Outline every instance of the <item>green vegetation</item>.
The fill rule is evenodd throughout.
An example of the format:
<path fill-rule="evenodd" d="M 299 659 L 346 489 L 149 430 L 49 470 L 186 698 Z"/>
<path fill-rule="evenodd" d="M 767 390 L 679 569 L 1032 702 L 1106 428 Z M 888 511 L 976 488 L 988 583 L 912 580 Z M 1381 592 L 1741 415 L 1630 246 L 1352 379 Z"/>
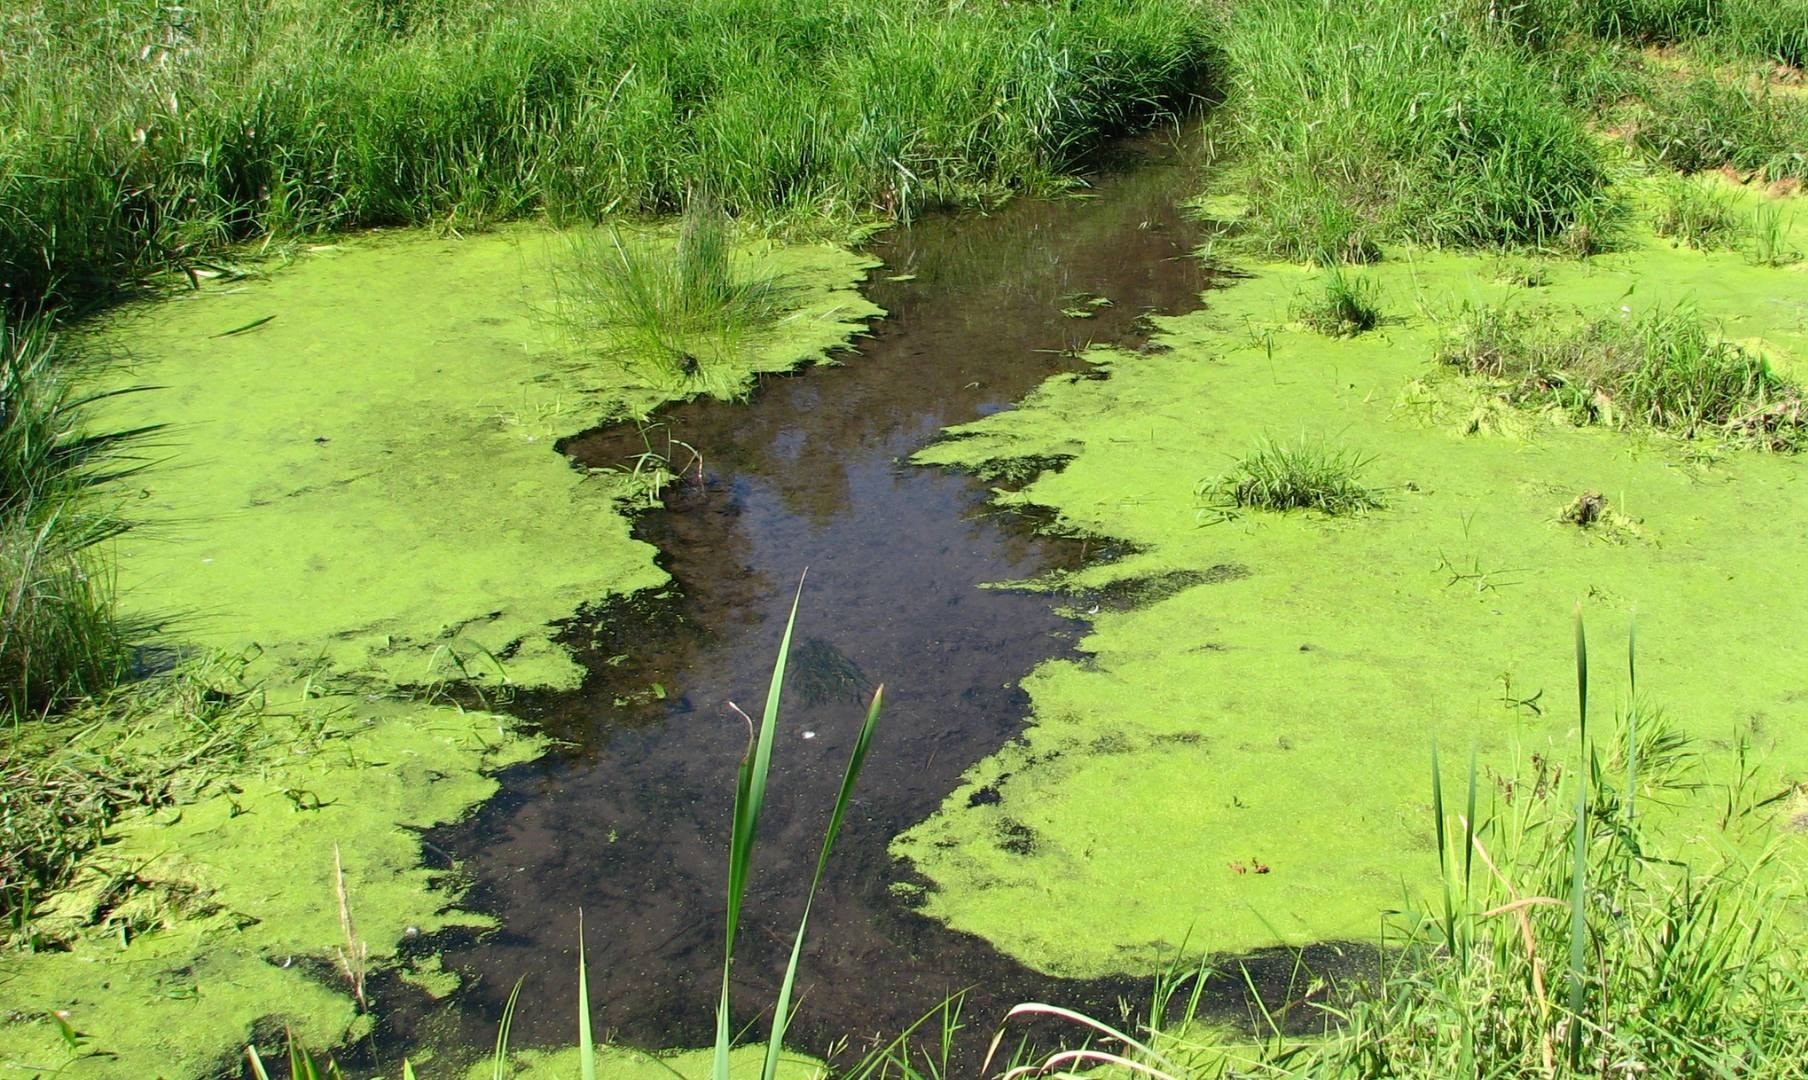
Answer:
<path fill-rule="evenodd" d="M 1373 329 L 1382 321 L 1375 284 L 1372 279 L 1349 274 L 1341 267 L 1333 267 L 1327 275 L 1323 295 L 1302 305 L 1301 318 L 1306 325 L 1323 334 L 1335 337 L 1355 336 Z"/>
<path fill-rule="evenodd" d="M 1225 87 L 1219 124 L 1247 210 L 1223 225 L 1246 251 L 1327 268 L 1321 295 L 1297 305 L 1297 268 L 1270 266 L 1211 315 L 1159 324 L 1157 348 L 993 417 L 925 458 L 984 469 L 1071 462 L 999 498 L 1055 508 L 1064 527 L 1121 541 L 1129 556 L 1061 578 L 1078 589 L 1162 574 L 1194 584 L 1096 621 L 1085 666 L 1050 663 L 1026 681 L 1038 720 L 898 845 L 931 883 L 924 910 L 1048 970 L 1090 974 L 1146 964 L 1195 919 L 1222 949 L 1354 934 L 1437 854 L 1438 889 L 1405 898 L 1375 977 L 1329 1007 L 1329 1038 L 1238 1049 L 1152 1017 L 1153 1037 L 1121 1046 L 1173 1075 L 1248 1068 L 1279 1075 L 1793 1075 L 1808 987 L 1789 928 L 1775 807 L 1801 804 L 1799 703 L 1770 684 L 1808 660 L 1776 631 L 1803 590 L 1791 462 L 1716 448 L 1802 449 L 1807 328 L 1778 269 L 1802 258 L 1800 216 L 1781 201 L 1808 178 L 1808 6 L 1801 0 L 1417 0 L 921 4 L 918 0 L 373 0 L 27 0 L 0 18 L 0 311 L 0 695 L 0 910 L 16 947 L 3 1063 L 120 1060 L 200 1076 L 281 1000 L 309 1046 L 369 1031 L 366 970 L 395 965 L 403 929 L 468 923 L 420 865 L 419 827 L 457 817 L 495 790 L 480 770 L 538 752 L 498 718 L 393 700 L 448 679 L 570 688 L 581 677 L 555 626 L 598 598 L 666 584 L 621 512 L 672 480 L 674 439 L 626 469 L 579 475 L 549 450 L 560 436 L 827 356 L 877 311 L 854 294 L 861 256 L 772 238 L 854 237 L 925 210 L 1063 189 L 1106 139 Z M 1643 599 L 1659 614 L 1684 707 L 1667 720 L 1634 694 L 1600 747 L 1542 702 L 1549 666 L 1509 659 L 1561 596 L 1620 613 Z M 738 780 L 715 1080 L 730 1069 L 729 976 L 789 644 Z M 52 319 L 161 277 L 193 286 L 181 302 L 109 328 L 143 366 L 128 379 L 74 357 Z M 1401 730 L 1475 738 L 1468 813 L 1452 818 L 1434 781 L 1435 839 L 1411 834 Z M 154 621 L 201 604 L 184 630 L 205 649 L 264 646 L 258 669 L 202 659 L 120 689 Z M 267 282 L 238 262 L 336 229 L 426 224 L 442 238 L 329 243 Z M 112 488 L 170 416 L 183 470 L 143 473 L 133 513 L 184 529 L 130 533 Z M 1288 424 L 1362 432 L 1416 481 L 1384 492 L 1363 479 L 1374 457 L 1320 437 L 1277 442 L 1261 432 Z M 1252 529 L 1192 527 L 1250 510 L 1361 514 L 1399 500 L 1413 507 L 1344 529 L 1303 514 Z M 772 1080 L 807 922 L 800 923 L 764 1053 L 735 1058 Z M 879 711 L 875 696 L 816 866 L 820 880 Z M 1228 473 L 1194 485 L 1173 467 L 1254 445 Z M 271 959 L 339 957 L 354 993 Z M 1763 655 L 1723 685 L 1689 667 L 1704 655 Z M 1561 289 L 1577 317 L 1506 300 L 1507 288 Z M 546 246 L 498 223 L 535 216 L 572 230 Z M 604 1062 L 581 997 L 580 1073 Z M 1733 596 L 1727 573 L 1764 573 L 1762 594 Z M 911 1057 L 897 1042 L 864 1063 L 882 1072 Z M 1594 427 L 1670 433 L 1639 445 Z M 1223 330 L 1238 318 L 1267 363 Z M 1076 293 L 1075 320 L 1110 302 Z M 1655 194 L 1650 230 L 1627 211 Z M 1433 314 L 1462 308 L 1450 341 Z"/>
<path fill-rule="evenodd" d="M 690 191 L 709 193 L 731 212 L 845 233 L 850 223 L 1053 187 L 1106 136 L 1183 105 L 1202 85 L 1207 42 L 1199 6 L 1115 0 L 1077 5 L 924 5 L 911 0 L 705 0 L 589 0 L 520 4 L 400 0 L 349 8 L 335 1 L 204 0 L 183 6 L 32 0 L 0 20 L 0 99 L 10 120 L 0 135 L 0 278 L 8 304 L 89 298 L 169 267 L 203 273 L 232 241 L 357 226 L 427 224 L 464 228 L 544 210 L 557 222 L 679 210 Z"/>
<path fill-rule="evenodd" d="M 768 328 L 785 310 L 788 292 L 777 279 L 761 274 L 735 253 L 730 223 L 718 207 L 702 199 L 687 207 L 673 245 L 626 236 L 617 228 L 572 234 L 569 252 L 557 271 L 559 317 L 579 341 L 600 340 L 626 366 L 679 386 L 702 385 L 708 368 L 718 370 L 742 348 L 749 332 Z"/>
<path fill-rule="evenodd" d="M 1731 192 L 1711 179 L 1682 177 L 1678 176 L 1665 180 L 1658 191 L 1662 202 L 1652 225 L 1658 236 L 1671 238 L 1700 250 L 1736 247 L 1744 237 L 1748 226 L 1735 206 Z"/>
<path fill-rule="evenodd" d="M 1717 434 L 1772 449 L 1797 449 L 1802 445 L 1808 420 L 1801 386 L 1777 373 L 1762 354 L 1717 336 L 1693 306 L 1654 307 L 1634 316 L 1630 308 L 1574 326 L 1548 312 L 1497 303 L 1470 310 L 1440 360 L 1500 385 L 1503 396 L 1513 403 L 1558 409 L 1578 423 L 1643 424 L 1689 437 Z"/>
<path fill-rule="evenodd" d="M 1479 247 L 1562 244 L 1585 254 L 1601 245 L 1615 217 L 1610 156 L 1586 128 L 1581 110 L 1559 99 L 1543 66 L 1498 27 L 1438 0 L 1389 0 L 1367 5 L 1328 5 L 1311 0 L 1249 0 L 1233 5 L 1224 33 L 1232 121 L 1253 207 L 1255 246 L 1268 255 L 1321 264 L 1373 261 L 1385 240 Z"/>
<path fill-rule="evenodd" d="M 1322 1036 L 1305 1040 L 1282 1032 L 1278 1012 L 1259 1017 L 1265 1028 L 1254 1045 L 1227 1038 L 1197 1014 L 1198 994 L 1185 991 L 1209 972 L 1169 979 L 1155 1000 L 1181 1004 L 1180 1015 L 1151 1014 L 1139 1039 L 1080 1017 L 1089 1046 L 1048 1060 L 1110 1065 L 1160 1080 L 1251 1075 L 1307 1078 L 1510 1076 L 1793 1077 L 1799 1075 L 1808 1019 L 1801 1007 L 1808 985 L 1797 934 L 1782 913 L 1802 897 L 1781 870 L 1761 793 L 1743 785 L 1712 793 L 1700 780 L 1696 747 L 1647 702 L 1633 695 L 1600 740 L 1589 728 L 1586 657 L 1578 621 L 1579 746 L 1562 764 L 1536 758 L 1526 773 L 1483 775 L 1471 760 L 1463 808 L 1447 804 L 1434 747 L 1431 803 L 1439 871 L 1437 887 L 1389 918 L 1370 973 L 1341 984 L 1328 1000 L 1296 1002 L 1323 1017 Z M 1723 830 L 1754 842 L 1757 855 L 1694 853 L 1646 826 L 1644 817 L 1686 802 L 1719 802 Z M 1018 1015 L 1056 1012 L 1031 1005 Z"/>
<path fill-rule="evenodd" d="M 1772 178 L 1808 179 L 1808 96 L 1773 88 L 1768 82 L 1703 74 L 1692 76 L 1657 76 L 1641 100 L 1625 109 L 1620 121 L 1630 127 L 1634 144 L 1667 167 L 1685 172 L 1727 167 Z"/>
<path fill-rule="evenodd" d="M 98 549 L 123 531 L 125 523 L 93 490 L 136 469 L 131 447 L 156 429 L 155 423 L 96 432 L 89 425 L 95 406 L 110 393 L 77 388 L 81 373 L 44 317 L 13 322 L 0 321 L 0 693 L 8 713 L 16 717 L 39 713 L 109 688 L 129 664 L 127 644 L 141 626 L 121 618 L 114 609 L 111 574 Z"/>
<path fill-rule="evenodd" d="M 1208 512 L 1220 515 L 1244 508 L 1281 512 L 1296 509 L 1314 509 L 1332 516 L 1355 514 L 1387 505 L 1380 491 L 1361 482 L 1361 474 L 1374 459 L 1321 438 L 1302 436 L 1290 443 L 1261 438 L 1252 452 L 1240 459 L 1230 473 L 1201 482 L 1198 493 L 1211 504 Z"/>
<path fill-rule="evenodd" d="M 260 695 L 244 682 L 243 663 L 217 660 L 198 661 L 59 715 L 51 715 L 15 729 L 0 747 L 0 915 L 19 941 L 32 948 L 54 945 L 29 919 L 32 903 L 66 882 L 81 857 L 100 843 L 108 827 L 124 814 L 189 803 L 223 782 L 271 737 L 262 724 Z"/>

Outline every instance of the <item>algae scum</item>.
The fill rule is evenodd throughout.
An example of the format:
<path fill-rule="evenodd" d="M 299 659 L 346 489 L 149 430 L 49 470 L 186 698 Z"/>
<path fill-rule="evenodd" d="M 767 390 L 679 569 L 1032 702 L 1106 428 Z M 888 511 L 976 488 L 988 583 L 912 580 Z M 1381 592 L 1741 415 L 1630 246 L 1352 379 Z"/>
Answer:
<path fill-rule="evenodd" d="M 359 935 L 393 975 L 378 978 L 377 1052 L 487 1045 L 514 979 L 526 975 L 517 1045 L 567 1045 L 580 905 L 597 1027 L 631 1046 L 704 1045 L 718 977 L 728 803 L 745 732 L 725 704 L 759 700 L 790 588 L 810 568 L 785 725 L 736 974 L 742 1022 L 772 998 L 815 849 L 867 693 L 886 682 L 888 712 L 805 946 L 798 1048 L 826 1054 L 839 1037 L 892 1036 L 947 993 L 974 985 L 966 1016 L 982 1041 L 1009 1002 L 1037 996 L 1104 1011 L 1177 949 L 1244 955 L 1268 946 L 1373 937 L 1382 912 L 1435 873 L 1428 772 L 1433 737 L 1495 786 L 1575 739 L 1568 622 L 1578 601 L 1605 656 L 1637 610 L 1640 687 L 1695 744 L 1694 781 L 1726 788 L 1729 813 L 1795 810 L 1808 762 L 1808 647 L 1795 632 L 1808 573 L 1797 553 L 1808 522 L 1798 457 L 1521 407 L 1435 361 L 1469 313 L 1504 303 L 1557 327 L 1695 305 L 1712 328 L 1799 378 L 1808 367 L 1808 272 L 1674 247 L 1638 232 L 1616 253 L 1518 268 L 1487 258 L 1408 252 L 1358 272 L 1381 315 L 1370 331 L 1332 338 L 1307 325 L 1325 275 L 1293 266 L 1255 266 L 1192 311 L 1209 280 L 1176 202 L 1203 183 L 1192 169 L 1161 164 L 1103 180 L 1088 196 L 903 230 L 873 248 L 884 269 L 830 248 L 767 249 L 757 256 L 797 288 L 792 315 L 751 344 L 746 379 L 826 355 L 886 309 L 842 364 L 763 382 L 751 403 L 674 403 L 644 427 L 607 422 L 684 394 L 586 357 L 547 324 L 547 236 L 527 230 L 462 241 L 373 238 L 310 254 L 264 281 L 222 282 L 113 324 L 141 363 L 125 377 L 169 388 L 118 400 L 134 419 L 176 421 L 165 463 L 141 479 L 144 528 L 121 555 L 129 604 L 182 615 L 182 637 L 257 654 L 249 670 L 282 720 L 256 771 L 191 806 L 129 822 L 52 913 L 63 951 L 7 958 L 0 1061 L 48 1070 L 203 1072 L 284 1017 L 316 1046 L 369 1031 L 337 975 L 336 842 Z M 1226 508 L 1211 492 L 1262 439 L 1348 448 L 1383 505 L 1348 517 Z M 1652 813 L 1704 857 L 1724 844 L 1717 821 L 1679 806 Z M 123 868 L 159 905 L 122 933 L 109 890 Z M 649 461 L 669 460 L 661 507 L 631 517 Z M 63 1008 L 87 1038 L 74 1055 L 36 1009 Z M 1597 700 L 1625 697 L 1610 673 Z"/>

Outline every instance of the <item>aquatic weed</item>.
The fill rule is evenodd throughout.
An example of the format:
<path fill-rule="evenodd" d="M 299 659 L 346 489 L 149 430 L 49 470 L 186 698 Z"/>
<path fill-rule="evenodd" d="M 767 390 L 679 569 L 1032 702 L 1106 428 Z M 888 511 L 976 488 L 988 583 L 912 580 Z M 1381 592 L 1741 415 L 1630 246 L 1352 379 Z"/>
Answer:
<path fill-rule="evenodd" d="M 1024 1003 L 1005 1018 L 1048 1017 L 1071 1023 L 1083 1043 L 1014 1067 L 1006 1076 L 1075 1075 L 1074 1069 L 1110 1066 L 1153 1080 L 1196 1080 L 1229 1075 L 1287 1078 L 1376 1076 L 1429 1080 L 1456 1076 L 1651 1077 L 1669 1080 L 1718 1075 L 1795 1080 L 1808 1034 L 1808 973 L 1802 964 L 1801 936 L 1786 915 L 1803 890 L 1782 865 L 1751 772 L 1739 772 L 1714 849 L 1703 854 L 1698 838 L 1680 845 L 1645 824 L 1647 806 L 1702 798 L 1695 746 L 1637 689 L 1635 636 L 1627 638 L 1625 702 L 1605 727 L 1590 724 L 1590 656 L 1579 612 L 1575 623 L 1576 737 L 1573 752 L 1532 754 L 1528 769 L 1496 773 L 1471 753 L 1459 801 L 1447 797 L 1444 768 L 1433 744 L 1429 804 L 1438 878 L 1385 917 L 1370 973 L 1315 999 L 1309 991 L 1288 1008 L 1316 1010 L 1316 1024 L 1258 1008 L 1254 1035 L 1229 1036 L 1199 1016 L 1197 996 L 1171 1011 L 1161 991 L 1139 1025 L 1116 1027 L 1051 1004 Z"/>

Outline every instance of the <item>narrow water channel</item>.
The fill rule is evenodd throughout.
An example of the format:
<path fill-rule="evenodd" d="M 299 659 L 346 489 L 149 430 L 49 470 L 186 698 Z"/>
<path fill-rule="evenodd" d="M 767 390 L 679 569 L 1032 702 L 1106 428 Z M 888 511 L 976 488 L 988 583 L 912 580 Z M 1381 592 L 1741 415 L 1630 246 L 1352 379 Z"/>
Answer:
<path fill-rule="evenodd" d="M 601 430 L 570 439 L 561 448 L 579 465 L 615 465 L 651 444 L 684 465 L 694 447 L 702 463 L 637 525 L 675 581 L 667 594 L 593 613 L 569 634 L 593 673 L 581 692 L 517 702 L 518 711 L 570 743 L 560 752 L 504 775 L 504 792 L 473 821 L 430 838 L 475 878 L 474 905 L 499 919 L 499 932 L 449 946 L 443 960 L 469 980 L 454 1024 L 468 1043 L 487 1042 L 516 978 L 528 978 L 514 1028 L 515 1045 L 571 1044 L 577 914 L 583 908 L 595 1024 L 612 1039 L 647 1048 L 699 1046 L 710 1041 L 719 976 L 732 779 L 747 733 L 727 702 L 758 712 L 792 588 L 809 567 L 780 744 L 736 964 L 736 1024 L 753 1022 L 773 998 L 834 793 L 873 684 L 888 686 L 882 727 L 810 928 L 792 1042 L 821 1055 L 850 1040 L 894 1035 L 950 993 L 970 988 L 965 1015 L 981 1043 L 1011 1002 L 1038 997 L 1115 1012 L 1118 998 L 1144 994 L 1130 978 L 1075 985 L 1048 978 L 911 911 L 909 868 L 888 858 L 889 838 L 933 812 L 967 768 L 1014 736 L 1028 708 L 1017 682 L 1039 662 L 1068 653 L 1081 627 L 1055 614 L 1047 597 L 980 586 L 1029 577 L 1097 555 L 1080 543 L 1037 536 L 1030 522 L 988 510 L 979 480 L 906 463 L 943 428 L 1009 407 L 1050 375 L 1086 367 L 1074 354 L 1090 342 L 1139 343 L 1145 314 L 1193 309 L 1209 281 L 1190 253 L 1197 236 L 1175 204 L 1198 189 L 1198 168 L 1171 136 L 1130 146 L 1135 162 L 1104 172 L 1080 197 L 1018 202 L 995 214 L 930 218 L 884 237 L 868 294 L 889 312 L 842 365 L 766 381 L 749 404 L 701 402 L 666 411 L 651 431 Z"/>

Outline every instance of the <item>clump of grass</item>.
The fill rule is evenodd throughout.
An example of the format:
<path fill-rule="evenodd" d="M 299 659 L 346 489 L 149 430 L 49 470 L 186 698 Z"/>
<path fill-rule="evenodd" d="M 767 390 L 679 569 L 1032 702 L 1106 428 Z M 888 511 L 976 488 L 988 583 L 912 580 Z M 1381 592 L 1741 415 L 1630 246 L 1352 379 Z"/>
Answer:
<path fill-rule="evenodd" d="M 686 381 L 704 378 L 706 366 L 734 355 L 747 335 L 775 322 L 783 312 L 789 291 L 776 278 L 753 272 L 736 253 L 731 224 L 718 205 L 698 199 L 685 212 L 676 239 L 669 246 L 656 240 L 626 236 L 614 227 L 572 239 L 568 258 L 558 273 L 560 318 L 580 337 L 595 340 L 630 367 L 646 369 L 668 380 Z"/>
<path fill-rule="evenodd" d="M 1523 288 L 1541 288 L 1548 285 L 1551 279 L 1551 269 L 1549 263 L 1541 259 L 1516 256 L 1504 256 L 1494 262 L 1494 277 L 1497 281 Z"/>
<path fill-rule="evenodd" d="M 1298 315 L 1306 325 L 1319 333 L 1335 337 L 1356 336 L 1374 329 L 1381 321 L 1378 288 L 1373 279 L 1348 274 L 1340 267 L 1335 267 L 1326 275 L 1324 293 L 1302 305 Z"/>
<path fill-rule="evenodd" d="M 1775 450 L 1795 450 L 1808 438 L 1808 410 L 1801 387 L 1773 370 L 1764 356 L 1715 336 L 1692 305 L 1653 309 L 1635 317 L 1627 307 L 1613 316 L 1566 327 L 1549 312 L 1536 313 L 1499 304 L 1471 309 L 1439 359 L 1498 385 L 1503 398 L 1517 404 L 1557 409 L 1578 423 L 1617 426 L 1638 423 L 1687 437 L 1715 434 Z"/>
<path fill-rule="evenodd" d="M 1300 509 L 1317 510 L 1331 516 L 1351 515 L 1386 507 L 1382 491 L 1362 482 L 1362 475 L 1374 458 L 1323 439 L 1303 436 L 1288 443 L 1264 438 L 1226 474 L 1202 481 L 1197 492 L 1213 513 L 1223 516 L 1245 508 L 1276 512 Z"/>
<path fill-rule="evenodd" d="M 1719 78 L 1706 72 L 1684 80 L 1659 79 L 1651 83 L 1640 102 L 1631 107 L 1625 118 L 1634 144 L 1654 158 L 1682 172 L 1697 172 L 1729 166 L 1742 172 L 1761 173 L 1770 178 L 1808 179 L 1808 101 L 1773 90 L 1768 84 Z"/>
<path fill-rule="evenodd" d="M 105 393 L 85 393 L 72 386 L 76 361 L 65 355 L 45 316 L 0 325 L 0 699 L 14 716 L 35 714 L 110 687 L 125 670 L 128 639 L 140 628 L 120 618 L 113 605 L 112 582 L 98 547 L 124 530 L 124 521 L 97 502 L 96 488 L 137 468 L 126 451 L 154 428 L 94 432 L 86 423 L 91 408 Z"/>
<path fill-rule="evenodd" d="M 1750 220 L 1750 246 L 1749 253 L 1751 261 L 1761 266 L 1780 267 L 1799 262 L 1804 254 L 1790 242 L 1789 221 L 1782 206 L 1774 203 L 1767 203 L 1754 208 Z"/>
<path fill-rule="evenodd" d="M 1660 205 L 1653 222 L 1654 231 L 1660 236 L 1673 239 L 1699 250 L 1723 249 L 1737 246 L 1748 231 L 1748 222 L 1734 205 L 1732 195 L 1710 179 L 1691 177 L 1673 177 L 1663 183 L 1660 189 Z"/>

